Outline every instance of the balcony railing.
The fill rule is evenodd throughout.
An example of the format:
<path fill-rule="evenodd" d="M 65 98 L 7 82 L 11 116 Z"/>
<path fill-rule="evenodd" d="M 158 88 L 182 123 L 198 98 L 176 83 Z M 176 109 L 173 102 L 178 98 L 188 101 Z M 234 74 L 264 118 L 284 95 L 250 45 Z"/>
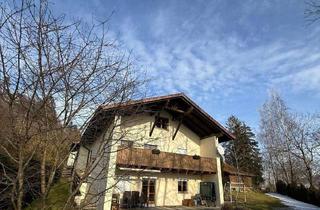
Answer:
<path fill-rule="evenodd" d="M 153 154 L 151 150 L 147 149 L 135 148 L 120 148 L 117 154 L 117 158 L 116 162 L 118 167 L 136 168 L 145 169 L 151 169 L 163 171 L 173 172 L 190 173 L 211 174 L 216 173 L 216 164 L 213 158 L 202 157 L 198 158 L 194 158 L 193 156 L 173 153 L 166 152 L 162 152 L 162 151 L 158 154 Z"/>

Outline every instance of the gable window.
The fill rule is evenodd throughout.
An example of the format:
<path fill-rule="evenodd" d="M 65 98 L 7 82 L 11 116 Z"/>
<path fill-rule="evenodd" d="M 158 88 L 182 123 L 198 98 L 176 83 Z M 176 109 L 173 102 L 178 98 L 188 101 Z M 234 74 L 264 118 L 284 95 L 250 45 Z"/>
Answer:
<path fill-rule="evenodd" d="M 167 118 L 161 117 L 157 117 L 155 123 L 156 123 L 156 127 L 164 129 L 168 129 L 169 119 Z"/>
<path fill-rule="evenodd" d="M 187 180 L 185 179 L 179 179 L 178 182 L 178 191 L 179 193 L 183 193 L 188 191 L 187 188 Z"/>
<path fill-rule="evenodd" d="M 178 154 L 182 154 L 186 155 L 187 153 L 187 149 L 185 148 L 178 148 L 177 152 Z"/>
<path fill-rule="evenodd" d="M 130 148 L 133 147 L 133 143 L 135 142 L 128 140 L 121 140 L 120 143 L 121 146 L 124 147 Z"/>
<path fill-rule="evenodd" d="M 156 145 L 148 144 L 144 144 L 144 149 L 149 149 L 154 150 L 152 149 L 156 149 L 159 147 Z"/>

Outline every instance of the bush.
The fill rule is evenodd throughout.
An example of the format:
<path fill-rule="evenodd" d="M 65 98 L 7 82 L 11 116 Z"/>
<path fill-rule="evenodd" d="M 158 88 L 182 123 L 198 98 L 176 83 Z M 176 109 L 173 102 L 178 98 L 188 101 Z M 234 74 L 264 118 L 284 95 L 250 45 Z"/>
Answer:
<path fill-rule="evenodd" d="M 223 204 L 221 208 L 221 210 L 233 210 L 233 206 L 230 204 Z"/>

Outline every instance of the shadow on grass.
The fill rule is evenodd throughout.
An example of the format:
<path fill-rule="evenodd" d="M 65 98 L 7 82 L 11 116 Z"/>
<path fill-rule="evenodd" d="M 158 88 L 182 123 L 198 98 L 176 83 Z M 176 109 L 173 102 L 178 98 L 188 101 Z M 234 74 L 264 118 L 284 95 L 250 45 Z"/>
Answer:
<path fill-rule="evenodd" d="M 48 197 L 46 200 L 46 209 L 51 210 L 59 210 L 63 209 L 64 205 L 65 205 L 69 195 L 69 184 L 66 180 L 62 179 L 61 179 L 53 186 L 48 195 Z M 42 203 L 41 198 L 39 198 L 31 203 L 30 205 L 25 208 L 25 210 L 32 210 L 41 209 Z"/>

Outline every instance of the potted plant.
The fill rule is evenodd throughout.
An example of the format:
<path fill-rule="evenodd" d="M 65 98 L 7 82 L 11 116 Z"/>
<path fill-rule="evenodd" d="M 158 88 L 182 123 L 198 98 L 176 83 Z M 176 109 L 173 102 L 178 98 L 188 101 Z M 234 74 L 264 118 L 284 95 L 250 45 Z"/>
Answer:
<path fill-rule="evenodd" d="M 193 155 L 193 159 L 198 160 L 200 159 L 200 156 L 198 155 Z"/>
<path fill-rule="evenodd" d="M 152 154 L 160 154 L 160 150 L 158 149 L 152 149 Z"/>

